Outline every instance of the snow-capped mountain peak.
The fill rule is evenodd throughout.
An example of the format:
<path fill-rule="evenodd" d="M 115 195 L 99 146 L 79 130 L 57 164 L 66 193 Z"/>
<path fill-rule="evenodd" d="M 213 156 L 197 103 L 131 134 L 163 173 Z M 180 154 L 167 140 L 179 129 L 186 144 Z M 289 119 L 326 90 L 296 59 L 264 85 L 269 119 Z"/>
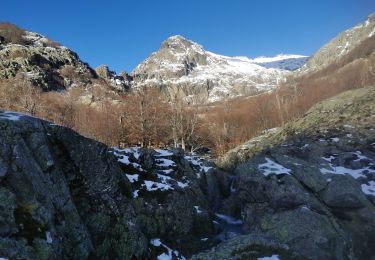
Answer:
<path fill-rule="evenodd" d="M 199 96 L 199 100 L 204 100 L 207 102 L 244 95 L 254 94 L 272 89 L 277 85 L 278 80 L 285 77 L 291 71 L 296 69 L 303 65 L 307 60 L 307 56 L 297 55 L 279 55 L 276 57 L 263 57 L 252 59 L 245 56 L 237 56 L 233 57 L 221 55 L 205 50 L 202 45 L 187 39 L 180 35 L 176 35 L 170 37 L 163 42 L 159 50 L 151 54 L 147 59 L 137 66 L 133 72 L 135 87 L 140 86 L 146 86 L 164 88 L 173 96 L 177 90 L 187 97 L 192 97 Z"/>

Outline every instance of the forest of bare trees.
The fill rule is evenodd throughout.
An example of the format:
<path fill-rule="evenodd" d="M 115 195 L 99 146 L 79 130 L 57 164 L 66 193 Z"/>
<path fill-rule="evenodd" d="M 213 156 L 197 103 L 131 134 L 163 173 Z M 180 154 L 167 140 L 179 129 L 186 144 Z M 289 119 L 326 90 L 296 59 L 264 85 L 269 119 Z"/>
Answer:
<path fill-rule="evenodd" d="M 180 147 L 187 150 L 194 150 L 204 147 L 210 148 L 217 154 L 221 154 L 257 135 L 266 129 L 280 126 L 303 115 L 311 106 L 320 101 L 350 89 L 375 84 L 375 53 L 373 49 L 375 42 L 375 37 L 371 37 L 345 56 L 339 61 L 314 73 L 310 73 L 291 78 L 281 83 L 276 90 L 251 97 L 247 97 L 210 104 L 200 104 L 196 102 L 188 102 L 178 94 L 167 99 L 159 91 L 145 88 L 137 91 L 116 93 L 106 90 L 109 86 L 104 86 L 105 82 L 97 82 L 96 87 L 92 87 L 87 95 L 87 88 L 75 87 L 63 92 L 43 92 L 39 89 L 32 86 L 21 74 L 14 78 L 0 80 L 0 107 L 7 110 L 18 111 L 43 118 L 74 129 L 85 136 L 93 138 L 112 146 L 161 146 Z M 90 98 L 90 103 L 81 101 L 85 96 Z"/>

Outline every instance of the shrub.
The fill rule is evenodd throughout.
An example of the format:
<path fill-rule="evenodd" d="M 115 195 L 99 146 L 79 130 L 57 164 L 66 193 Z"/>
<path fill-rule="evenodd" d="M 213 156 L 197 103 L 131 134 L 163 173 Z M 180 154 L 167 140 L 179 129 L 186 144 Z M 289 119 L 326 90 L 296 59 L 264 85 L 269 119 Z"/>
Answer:
<path fill-rule="evenodd" d="M 30 43 L 27 39 L 24 38 L 25 32 L 25 30 L 15 25 L 8 22 L 2 22 L 4 23 L 0 23 L 0 36 L 4 37 L 4 42 L 5 44 L 10 43 L 21 44 L 26 45 Z"/>

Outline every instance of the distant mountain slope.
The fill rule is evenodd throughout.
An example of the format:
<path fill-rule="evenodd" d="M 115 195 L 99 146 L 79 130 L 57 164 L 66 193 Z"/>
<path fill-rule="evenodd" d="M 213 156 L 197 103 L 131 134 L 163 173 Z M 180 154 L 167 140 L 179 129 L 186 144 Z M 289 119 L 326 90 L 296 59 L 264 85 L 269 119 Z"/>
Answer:
<path fill-rule="evenodd" d="M 220 55 L 204 50 L 202 46 L 181 36 L 177 35 L 169 38 L 163 42 L 159 50 L 153 53 L 132 72 L 135 87 L 144 86 L 163 88 L 170 95 L 175 95 L 177 91 L 179 95 L 200 99 L 200 101 L 215 101 L 245 95 L 254 94 L 272 89 L 277 85 L 278 80 L 283 78 L 290 73 L 290 70 L 294 70 L 303 65 L 306 60 L 306 56 L 292 55 L 281 55 L 274 58 L 270 58 L 256 59 L 252 60 L 246 57 L 231 57 Z"/>
<path fill-rule="evenodd" d="M 375 36 L 375 13 L 372 13 L 365 22 L 359 24 L 341 33 L 329 42 L 320 48 L 308 61 L 300 70 L 300 72 L 305 73 L 307 72 L 321 69 L 340 59 L 358 46 L 364 41 L 370 37 Z"/>

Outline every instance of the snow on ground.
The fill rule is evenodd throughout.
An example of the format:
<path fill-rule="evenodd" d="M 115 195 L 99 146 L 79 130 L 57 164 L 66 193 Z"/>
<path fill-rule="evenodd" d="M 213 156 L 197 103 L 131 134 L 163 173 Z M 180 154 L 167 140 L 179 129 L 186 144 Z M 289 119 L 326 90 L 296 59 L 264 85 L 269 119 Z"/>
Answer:
<path fill-rule="evenodd" d="M 149 191 L 154 191 L 159 190 L 163 191 L 170 190 L 174 190 L 174 189 L 171 185 L 163 183 L 156 182 L 148 180 L 145 180 L 143 185 L 141 186 L 145 186 L 148 192 Z"/>
<path fill-rule="evenodd" d="M 126 148 L 121 150 L 121 151 L 125 151 L 124 152 L 133 154 L 134 157 L 136 157 L 134 158 L 138 160 L 140 156 L 140 148 L 138 147 L 134 147 L 130 148 Z"/>
<path fill-rule="evenodd" d="M 256 259 L 258 260 L 281 260 L 281 258 L 277 255 L 273 255 L 271 256 L 260 257 Z"/>
<path fill-rule="evenodd" d="M 157 161 L 157 165 L 161 167 L 172 167 L 176 166 L 176 163 L 173 161 L 169 159 L 163 158 L 159 158 L 155 161 Z"/>
<path fill-rule="evenodd" d="M 224 221 L 228 224 L 233 225 L 242 225 L 243 223 L 243 221 L 242 220 L 233 218 L 233 217 L 222 214 L 216 213 L 215 215 L 220 219 Z"/>
<path fill-rule="evenodd" d="M 119 163 L 130 166 L 132 167 L 125 168 L 125 175 L 133 187 L 133 198 L 136 198 L 145 194 L 144 192 L 151 192 L 160 191 L 164 192 L 168 191 L 189 188 L 191 181 L 187 176 L 179 172 L 178 164 L 174 160 L 175 156 L 173 150 L 161 149 L 155 149 L 156 154 L 154 158 L 156 167 L 151 171 L 144 170 L 140 164 L 141 148 L 136 147 L 121 149 L 114 147 L 111 152 L 116 156 Z M 212 168 L 212 167 L 205 166 L 203 160 L 196 155 L 192 154 L 186 155 L 186 158 L 199 177 L 202 172 L 206 172 Z"/>
<path fill-rule="evenodd" d="M 202 210 L 199 209 L 199 206 L 194 206 L 194 208 L 195 208 L 197 213 L 200 214 L 202 213 Z"/>
<path fill-rule="evenodd" d="M 50 231 L 47 231 L 46 234 L 46 241 L 48 244 L 52 244 L 53 241 Z"/>
<path fill-rule="evenodd" d="M 136 181 L 138 181 L 139 175 L 137 174 L 126 174 L 127 177 L 130 182 L 133 183 Z"/>
<path fill-rule="evenodd" d="M 185 188 L 189 186 L 189 182 L 184 183 L 182 182 L 177 181 L 177 185 L 181 188 Z"/>
<path fill-rule="evenodd" d="M 0 114 L 0 119 L 5 119 L 13 121 L 17 121 L 20 120 L 20 119 L 23 115 L 19 113 L 11 112 L 3 112 L 1 113 Z"/>
<path fill-rule="evenodd" d="M 366 195 L 370 195 L 375 196 L 375 181 L 369 181 L 368 183 L 364 184 L 361 185 L 362 190 Z"/>
<path fill-rule="evenodd" d="M 374 165 L 373 160 L 366 156 L 360 151 L 351 152 L 352 156 L 350 160 L 355 163 L 356 167 L 349 168 L 342 165 L 337 165 L 339 155 L 337 154 L 332 155 L 320 158 L 324 161 L 319 171 L 323 174 L 332 174 L 347 175 L 352 177 L 360 182 L 362 191 L 367 195 L 375 196 L 375 183 L 371 176 L 375 173 L 375 169 Z M 331 178 L 327 178 L 327 182 L 331 182 Z M 346 161 L 348 164 L 345 165 L 351 165 L 350 162 Z"/>
<path fill-rule="evenodd" d="M 159 157 L 168 156 L 172 156 L 173 154 L 173 152 L 169 150 L 157 149 L 154 150 L 158 153 L 157 156 Z"/>
<path fill-rule="evenodd" d="M 205 166 L 204 163 L 203 159 L 193 153 L 192 153 L 188 155 L 183 156 L 185 157 L 183 158 L 188 161 L 192 167 L 197 169 L 197 171 L 196 173 L 198 178 L 199 178 L 201 173 L 206 173 L 211 169 L 214 167 Z"/>
<path fill-rule="evenodd" d="M 265 156 L 266 162 L 266 163 L 258 165 L 258 169 L 261 170 L 263 175 L 267 176 L 273 174 L 277 175 L 284 174 L 290 174 L 291 170 L 273 161 L 266 157 Z"/>
<path fill-rule="evenodd" d="M 361 177 L 367 178 L 365 174 L 371 172 L 371 173 L 375 173 L 375 170 L 373 170 L 369 167 L 365 167 L 360 169 L 352 169 L 341 166 L 334 166 L 334 165 L 330 163 L 330 165 L 329 163 L 330 169 L 322 168 L 320 168 L 320 172 L 323 174 L 330 174 L 328 173 L 334 174 L 349 175 L 356 179 L 360 178 Z"/>
<path fill-rule="evenodd" d="M 132 196 L 133 194 L 133 198 L 137 198 L 139 196 L 138 192 L 139 194 L 139 190 L 135 190 L 134 192 L 133 190 Z"/>
<path fill-rule="evenodd" d="M 139 150 L 138 150 L 135 148 L 129 148 L 121 149 L 114 147 L 113 148 L 113 154 L 117 157 L 118 161 L 119 162 L 126 165 L 130 165 L 132 166 L 139 171 L 144 171 L 141 166 L 141 165 L 135 162 L 131 162 L 129 158 L 131 153 L 137 161 L 138 160 L 140 155 Z"/>
<path fill-rule="evenodd" d="M 368 160 L 370 159 L 362 154 L 362 153 L 363 152 L 357 151 L 353 153 L 356 157 L 357 155 L 357 159 L 353 160 L 355 161 Z"/>
<path fill-rule="evenodd" d="M 328 162 L 328 167 L 324 167 L 320 168 L 320 172 L 323 174 L 334 174 L 349 175 L 356 179 L 360 178 L 362 177 L 367 178 L 366 174 L 371 173 L 375 173 L 375 170 L 372 169 L 371 166 L 367 166 L 359 169 L 353 169 L 347 168 L 343 166 L 333 164 L 333 160 L 334 160 L 338 157 L 336 157 L 332 155 L 328 157 L 321 157 L 324 161 Z M 352 161 L 359 161 L 364 159 L 368 159 L 367 157 L 362 155 L 363 154 L 359 151 L 355 151 L 357 152 L 352 153 L 358 158 Z"/>
<path fill-rule="evenodd" d="M 181 253 L 176 250 L 174 250 L 169 247 L 161 242 L 160 238 L 155 238 L 150 240 L 150 244 L 156 247 L 160 247 L 164 248 L 165 252 L 164 252 L 157 257 L 158 260 L 174 260 L 172 259 L 181 260 L 186 260 L 186 258 L 180 254 Z"/>

